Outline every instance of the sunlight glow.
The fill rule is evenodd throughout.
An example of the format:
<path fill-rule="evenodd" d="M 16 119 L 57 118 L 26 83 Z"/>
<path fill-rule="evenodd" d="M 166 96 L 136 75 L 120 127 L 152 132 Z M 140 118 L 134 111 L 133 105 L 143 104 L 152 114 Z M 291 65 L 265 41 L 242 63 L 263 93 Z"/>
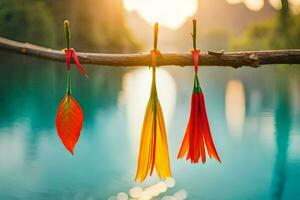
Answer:
<path fill-rule="evenodd" d="M 187 19 L 189 17 L 193 16 L 197 10 L 198 5 L 197 0 L 124 0 L 125 9 L 129 11 L 135 11 L 151 25 L 157 22 L 161 25 L 165 26 L 169 28 L 174 29 L 179 28 Z"/>
<path fill-rule="evenodd" d="M 243 85 L 241 81 L 239 80 L 229 80 L 227 84 L 225 96 L 225 111 L 227 123 L 230 131 L 234 136 L 238 136 L 239 137 L 241 136 L 245 118 L 245 94 Z"/>
<path fill-rule="evenodd" d="M 264 0 L 225 0 L 230 4 L 237 4 L 244 3 L 246 7 L 253 11 L 258 11 L 262 9 L 264 5 Z M 300 0 L 288 0 L 291 11 L 295 14 L 299 14 L 300 12 Z M 282 6 L 281 0 L 269 0 L 270 5 L 274 8 L 274 9 L 279 10 L 283 7 Z"/>

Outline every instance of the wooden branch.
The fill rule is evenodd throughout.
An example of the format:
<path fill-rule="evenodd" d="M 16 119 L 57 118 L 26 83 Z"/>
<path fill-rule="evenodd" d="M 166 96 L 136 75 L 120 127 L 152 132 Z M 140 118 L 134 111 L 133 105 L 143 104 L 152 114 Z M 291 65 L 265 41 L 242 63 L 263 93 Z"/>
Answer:
<path fill-rule="evenodd" d="M 200 56 L 200 65 L 211 66 L 230 66 L 236 68 L 243 66 L 258 67 L 262 65 L 275 64 L 300 64 L 300 49 L 293 49 L 289 50 L 278 50 L 256 51 L 234 52 L 224 53 L 223 51 L 219 52 L 214 52 L 202 53 Z M 82 64 L 94 64 L 108 66 L 149 66 L 151 62 L 151 58 L 150 54 L 111 54 L 89 53 L 82 53 L 78 52 L 78 56 Z M 27 43 L 22 43 L 0 37 L 0 50 L 5 51 L 9 51 L 30 56 L 33 56 L 58 61 L 65 62 L 65 57 L 63 51 L 54 50 Z M 177 53 L 162 53 L 158 58 L 157 62 L 159 66 L 171 65 L 188 66 L 193 66 L 193 59 L 190 53 L 181 54 Z"/>

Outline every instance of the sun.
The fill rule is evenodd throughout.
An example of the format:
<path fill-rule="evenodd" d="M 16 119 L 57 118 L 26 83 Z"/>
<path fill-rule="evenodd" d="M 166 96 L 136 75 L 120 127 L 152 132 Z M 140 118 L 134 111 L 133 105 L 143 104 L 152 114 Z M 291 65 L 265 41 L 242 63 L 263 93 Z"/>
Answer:
<path fill-rule="evenodd" d="M 192 16 L 196 13 L 198 5 L 197 0 L 123 0 L 124 2 L 125 9 L 129 11 L 135 11 L 144 19 L 150 24 L 157 22 L 161 25 L 172 29 L 176 29 L 180 27 L 184 23 L 188 17 Z"/>

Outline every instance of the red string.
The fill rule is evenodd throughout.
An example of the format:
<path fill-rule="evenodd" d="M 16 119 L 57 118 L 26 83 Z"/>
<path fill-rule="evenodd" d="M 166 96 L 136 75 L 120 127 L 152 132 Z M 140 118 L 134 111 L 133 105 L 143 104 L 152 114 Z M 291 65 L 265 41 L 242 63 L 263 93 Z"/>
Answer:
<path fill-rule="evenodd" d="M 195 73 L 199 72 L 198 71 L 199 60 L 200 50 L 198 49 L 196 50 L 191 50 L 193 57 L 194 61 L 194 65 Z"/>
<path fill-rule="evenodd" d="M 66 60 L 66 64 L 69 70 L 70 68 L 71 58 L 73 59 L 76 65 L 76 66 L 81 73 L 86 77 L 88 77 L 88 75 L 85 71 L 83 67 L 81 65 L 76 52 L 73 48 L 69 48 L 71 49 L 64 49 Z"/>
<path fill-rule="evenodd" d="M 68 69 L 70 69 L 70 65 L 71 53 L 69 50 L 65 49 L 64 49 L 66 60 L 66 64 Z"/>

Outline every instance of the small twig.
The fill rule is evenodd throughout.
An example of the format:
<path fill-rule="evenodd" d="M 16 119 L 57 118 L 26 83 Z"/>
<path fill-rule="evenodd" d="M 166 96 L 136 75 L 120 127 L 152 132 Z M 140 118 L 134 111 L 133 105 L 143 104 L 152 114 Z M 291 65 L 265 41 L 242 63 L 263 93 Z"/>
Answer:
<path fill-rule="evenodd" d="M 222 50 L 218 52 L 214 51 L 208 51 L 209 56 L 210 55 L 217 56 L 222 56 L 223 55 L 225 51 L 223 50 Z"/>

